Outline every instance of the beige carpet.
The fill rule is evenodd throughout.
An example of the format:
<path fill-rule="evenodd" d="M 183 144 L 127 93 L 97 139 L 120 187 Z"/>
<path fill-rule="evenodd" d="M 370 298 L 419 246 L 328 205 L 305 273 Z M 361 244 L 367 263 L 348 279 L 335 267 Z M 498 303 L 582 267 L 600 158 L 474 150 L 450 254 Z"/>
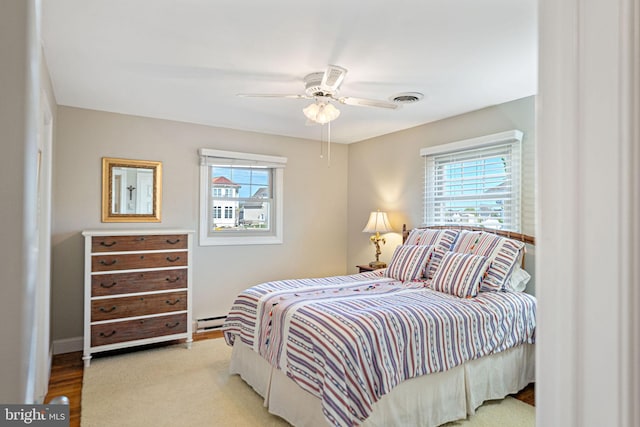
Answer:
<path fill-rule="evenodd" d="M 268 413 L 263 404 L 263 399 L 236 375 L 229 376 L 228 368 L 231 351 L 221 338 L 194 342 L 191 351 L 180 345 L 93 359 L 90 367 L 84 370 L 81 423 L 82 427 L 123 426 L 141 427 L 184 426 L 289 426 L 285 421 Z M 469 420 L 447 424 L 447 426 L 482 427 L 533 427 L 535 423 L 535 408 L 511 398 L 502 400 L 490 402 L 479 408 L 476 415 Z"/>

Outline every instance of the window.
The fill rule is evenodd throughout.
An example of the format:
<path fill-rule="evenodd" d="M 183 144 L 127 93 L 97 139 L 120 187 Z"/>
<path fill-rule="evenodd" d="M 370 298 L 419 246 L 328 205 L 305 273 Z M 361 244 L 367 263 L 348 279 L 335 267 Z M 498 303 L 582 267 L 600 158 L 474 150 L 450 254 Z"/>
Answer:
<path fill-rule="evenodd" d="M 425 160 L 424 215 L 424 225 L 469 225 L 497 229 L 520 231 L 520 173 L 520 143 L 522 139 L 522 132 L 515 130 L 496 134 L 422 149 L 421 154 Z"/>
<path fill-rule="evenodd" d="M 233 213 L 233 207 L 231 207 L 227 206 L 226 208 L 225 206 L 225 219 L 232 219 L 234 218 Z"/>
<path fill-rule="evenodd" d="M 200 245 L 267 244 L 282 243 L 283 172 L 287 159 L 282 157 L 271 156 L 206 149 L 200 149 L 201 165 Z"/>
<path fill-rule="evenodd" d="M 219 206 L 213 206 L 213 217 L 214 219 L 221 218 L 221 207 Z"/>

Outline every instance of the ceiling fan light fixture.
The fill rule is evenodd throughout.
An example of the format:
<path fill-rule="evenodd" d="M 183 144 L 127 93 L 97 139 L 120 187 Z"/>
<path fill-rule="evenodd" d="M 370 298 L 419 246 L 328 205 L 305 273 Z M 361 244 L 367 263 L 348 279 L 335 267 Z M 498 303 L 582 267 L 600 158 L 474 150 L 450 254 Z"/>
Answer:
<path fill-rule="evenodd" d="M 330 101 L 347 105 L 395 109 L 399 108 L 401 103 L 413 102 L 421 98 L 423 94 L 415 93 L 400 94 L 388 101 L 350 97 L 337 97 L 338 92 L 348 70 L 336 65 L 329 65 L 324 72 L 314 72 L 304 76 L 305 89 L 304 94 L 238 94 L 244 97 L 274 97 L 296 99 L 313 99 L 314 103 L 302 109 L 308 120 L 307 124 L 313 123 L 324 124 L 329 123 L 339 117 L 340 112 Z"/>
<path fill-rule="evenodd" d="M 334 106 L 330 103 L 322 101 L 318 101 L 320 102 L 313 103 L 304 108 L 303 112 L 308 119 L 314 122 L 321 124 L 325 124 L 331 121 L 336 119 L 340 115 L 340 111 Z"/>

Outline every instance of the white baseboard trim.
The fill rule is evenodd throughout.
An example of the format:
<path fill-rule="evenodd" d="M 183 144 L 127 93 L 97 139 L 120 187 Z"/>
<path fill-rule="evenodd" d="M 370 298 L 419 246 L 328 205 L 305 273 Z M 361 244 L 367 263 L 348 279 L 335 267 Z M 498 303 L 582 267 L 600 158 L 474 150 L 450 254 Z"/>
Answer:
<path fill-rule="evenodd" d="M 81 351 L 83 350 L 83 338 L 81 335 L 80 337 L 76 337 L 64 339 L 56 340 L 53 341 L 53 355 L 72 352 Z"/>

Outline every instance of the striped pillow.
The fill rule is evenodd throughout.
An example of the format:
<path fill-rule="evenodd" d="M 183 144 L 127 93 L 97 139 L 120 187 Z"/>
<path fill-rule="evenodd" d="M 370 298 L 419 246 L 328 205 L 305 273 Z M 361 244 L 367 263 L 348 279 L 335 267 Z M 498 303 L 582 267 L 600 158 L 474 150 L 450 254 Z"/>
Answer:
<path fill-rule="evenodd" d="M 385 276 L 393 278 L 397 280 L 408 281 L 419 279 L 429 259 L 433 247 L 425 245 L 399 245 L 395 250 L 388 266 L 384 273 Z"/>
<path fill-rule="evenodd" d="M 479 291 L 480 284 L 488 268 L 490 263 L 487 257 L 479 255 L 450 252 L 446 252 L 431 284 L 431 288 L 437 291 L 446 293 L 463 298 L 470 297 L 475 297 Z"/>
<path fill-rule="evenodd" d="M 506 288 L 508 280 L 521 258 L 524 251 L 524 243 L 492 234 L 487 232 L 479 231 L 462 231 L 456 241 L 452 251 L 462 253 L 468 253 L 485 256 L 490 260 L 491 264 L 484 279 L 481 284 L 480 291 L 489 291 L 502 290 Z"/>
<path fill-rule="evenodd" d="M 440 230 L 430 229 L 424 229 L 416 228 L 411 230 L 404 244 L 409 245 L 419 245 L 422 240 L 427 241 L 432 241 L 438 235 Z"/>
<path fill-rule="evenodd" d="M 433 246 L 433 252 L 430 260 L 425 270 L 424 277 L 431 279 L 436 271 L 445 252 L 450 251 L 460 231 L 451 229 L 420 229 L 419 228 L 411 230 L 405 244 L 409 245 L 428 245 Z"/>

